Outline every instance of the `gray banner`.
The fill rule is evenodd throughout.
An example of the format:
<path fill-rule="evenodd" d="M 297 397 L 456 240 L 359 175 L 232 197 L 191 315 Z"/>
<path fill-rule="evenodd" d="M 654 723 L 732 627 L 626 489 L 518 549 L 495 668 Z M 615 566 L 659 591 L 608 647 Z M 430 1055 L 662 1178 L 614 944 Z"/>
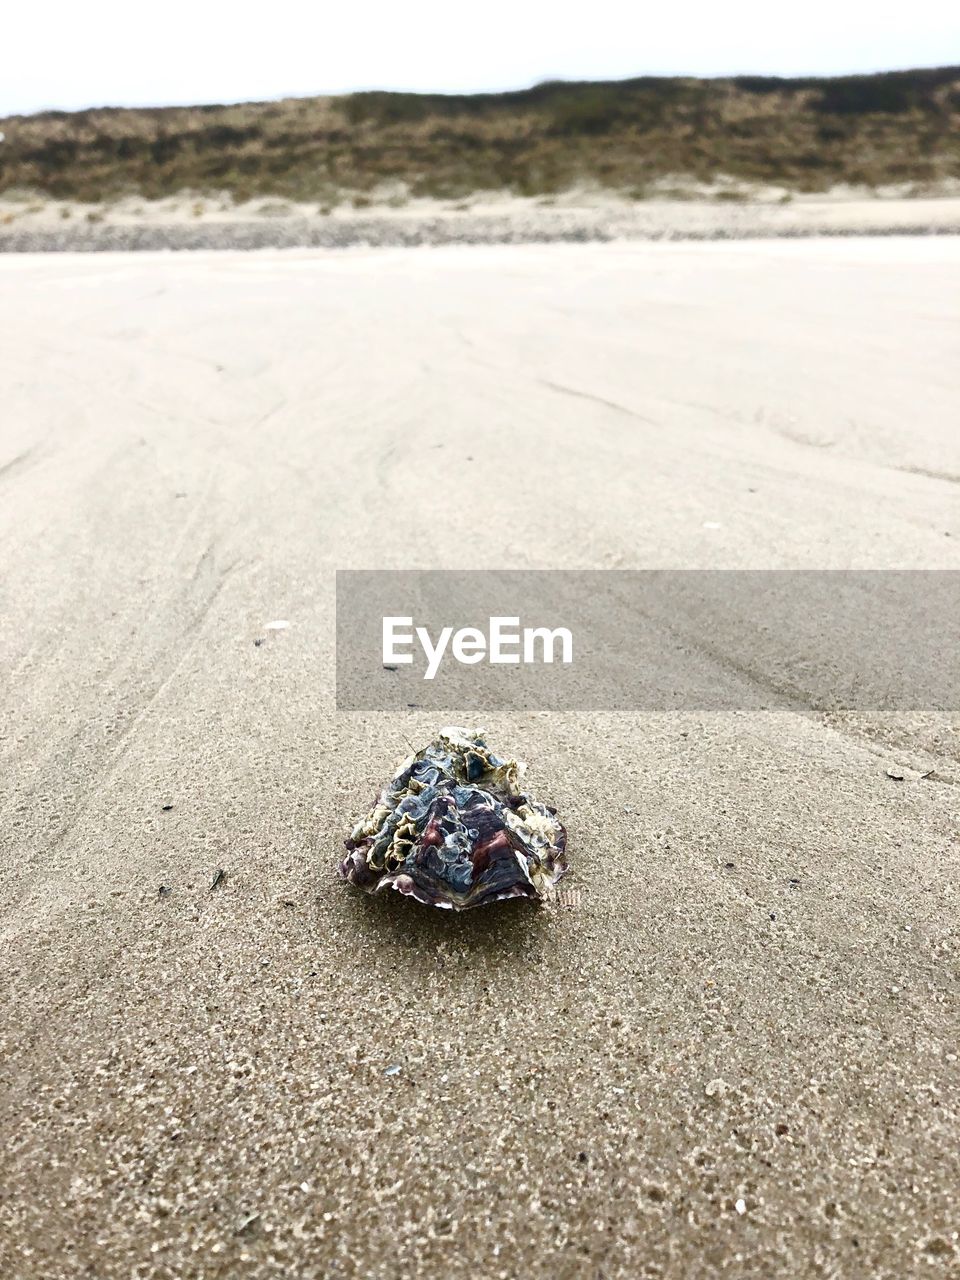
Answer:
<path fill-rule="evenodd" d="M 954 711 L 960 707 L 960 571 L 356 571 L 337 572 L 337 707 L 342 710 L 425 708 L 462 711 L 503 709 L 688 711 L 799 706 L 823 710 Z"/>

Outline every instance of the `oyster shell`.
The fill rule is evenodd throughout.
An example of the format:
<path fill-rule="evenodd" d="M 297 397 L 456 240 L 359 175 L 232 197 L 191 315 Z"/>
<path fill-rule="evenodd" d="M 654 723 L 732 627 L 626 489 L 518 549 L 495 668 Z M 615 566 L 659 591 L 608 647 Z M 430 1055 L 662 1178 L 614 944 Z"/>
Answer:
<path fill-rule="evenodd" d="M 555 884 L 568 870 L 564 854 L 567 835 L 553 808 L 532 799 L 518 787 L 524 765 L 494 756 L 478 733 L 447 727 L 428 746 L 402 762 L 394 778 L 385 787 L 372 811 L 356 825 L 345 844 L 348 851 L 339 868 L 341 876 L 371 894 L 390 887 L 429 905 L 458 910 L 512 897 L 551 898 Z"/>

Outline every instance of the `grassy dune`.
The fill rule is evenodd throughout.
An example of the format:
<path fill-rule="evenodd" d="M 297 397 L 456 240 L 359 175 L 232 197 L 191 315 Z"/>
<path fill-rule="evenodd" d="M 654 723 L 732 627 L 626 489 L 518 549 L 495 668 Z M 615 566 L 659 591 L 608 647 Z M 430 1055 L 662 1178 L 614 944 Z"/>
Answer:
<path fill-rule="evenodd" d="M 527 195 L 555 193 L 585 180 L 643 197 L 651 183 L 674 174 L 706 183 L 722 175 L 814 193 L 842 182 L 875 186 L 897 182 L 924 186 L 960 176 L 960 67 L 829 79 L 738 78 L 717 80 L 642 78 L 622 82 L 542 84 L 528 90 L 494 95 L 449 96 L 375 92 L 227 106 L 51 112 L 0 120 L 0 192 L 29 191 L 64 199 L 96 201 L 134 194 L 153 199 L 184 191 L 229 193 L 239 200 L 266 195 L 333 202 L 350 192 L 357 204 L 388 182 L 411 194 L 457 198 L 483 189 L 505 189 Z"/>

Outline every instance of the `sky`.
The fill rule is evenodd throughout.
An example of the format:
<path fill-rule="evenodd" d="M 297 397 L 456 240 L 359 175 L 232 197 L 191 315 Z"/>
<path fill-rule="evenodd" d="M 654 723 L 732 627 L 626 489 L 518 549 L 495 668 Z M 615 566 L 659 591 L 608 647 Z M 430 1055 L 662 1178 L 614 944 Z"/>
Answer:
<path fill-rule="evenodd" d="M 368 88 L 445 92 L 492 91 L 523 87 L 548 79 L 612 79 L 644 74 L 721 75 L 739 73 L 782 75 L 833 74 L 960 63 L 960 4 L 955 0 L 812 0 L 789 6 L 774 0 L 526 0 L 359 0 L 232 0 L 154 0 L 153 5 L 122 0 L 49 0 L 43 4 L 10 4 L 0 20 L 0 115 L 101 105 L 164 105 L 255 100 L 284 96 L 339 93 Z"/>

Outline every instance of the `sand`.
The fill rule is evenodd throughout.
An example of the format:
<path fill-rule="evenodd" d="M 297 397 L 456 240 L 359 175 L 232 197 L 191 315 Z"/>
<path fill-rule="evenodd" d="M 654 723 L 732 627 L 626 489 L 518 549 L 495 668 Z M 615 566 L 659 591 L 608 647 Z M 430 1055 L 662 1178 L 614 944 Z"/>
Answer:
<path fill-rule="evenodd" d="M 674 240 L 703 241 L 737 239 L 960 234 L 960 183 L 950 182 L 921 195 L 907 187 L 876 190 L 841 188 L 822 194 L 797 194 L 782 188 L 727 182 L 709 187 L 680 178 L 662 183 L 641 201 L 602 189 L 575 190 L 548 197 L 521 197 L 502 192 L 480 193 L 462 200 L 376 196 L 342 200 L 334 206 L 266 198 L 236 204 L 228 194 L 218 197 L 185 194 L 153 201 L 130 197 L 93 205 L 13 194 L 0 197 L 0 252 L 251 249 L 305 247 L 339 248 L 356 246 L 405 247 L 426 245 Z"/>
<path fill-rule="evenodd" d="M 957 317 L 960 240 L 886 240 L 11 257 L 0 263 L 0 530 L 2 541 L 0 812 L 3 987 L 0 1010 L 0 1274 L 13 1280 L 251 1277 L 945 1276 L 960 1263 L 957 968 L 958 748 L 950 717 L 826 718 L 801 709 L 703 715 L 504 714 L 484 717 L 490 743 L 529 761 L 531 789 L 556 803 L 569 828 L 574 904 L 538 910 L 514 903 L 452 918 L 401 900 L 368 901 L 332 875 L 341 838 L 396 759 L 438 729 L 434 715 L 336 714 L 333 704 L 333 572 L 340 567 L 960 567 Z"/>

